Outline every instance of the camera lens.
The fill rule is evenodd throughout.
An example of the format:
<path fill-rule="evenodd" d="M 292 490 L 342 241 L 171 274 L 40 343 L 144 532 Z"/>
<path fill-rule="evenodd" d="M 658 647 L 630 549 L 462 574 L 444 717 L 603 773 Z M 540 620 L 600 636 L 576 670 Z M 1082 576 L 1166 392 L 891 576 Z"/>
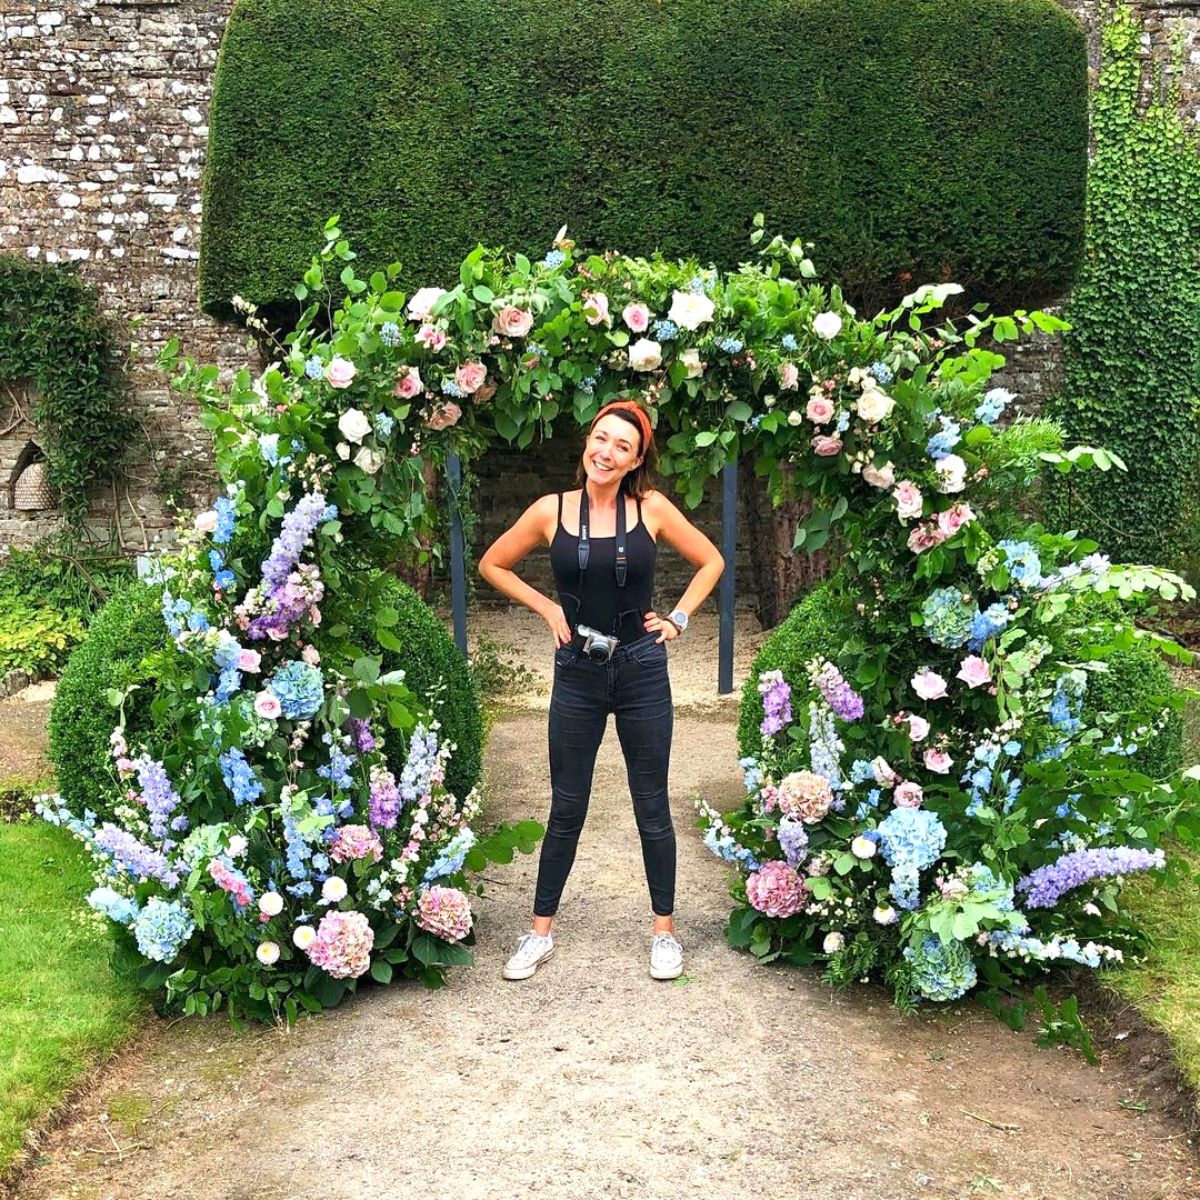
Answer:
<path fill-rule="evenodd" d="M 588 653 L 589 657 L 593 662 L 602 663 L 608 661 L 609 655 L 606 647 L 598 645 L 594 645 L 589 648 Z"/>

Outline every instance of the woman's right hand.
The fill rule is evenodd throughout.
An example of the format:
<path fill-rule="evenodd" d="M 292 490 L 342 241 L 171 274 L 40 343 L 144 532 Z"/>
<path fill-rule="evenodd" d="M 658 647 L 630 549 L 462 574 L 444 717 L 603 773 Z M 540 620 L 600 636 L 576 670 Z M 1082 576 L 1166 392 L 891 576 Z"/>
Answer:
<path fill-rule="evenodd" d="M 573 635 L 561 605 L 553 604 L 542 613 L 555 639 L 555 650 L 570 643 Z"/>

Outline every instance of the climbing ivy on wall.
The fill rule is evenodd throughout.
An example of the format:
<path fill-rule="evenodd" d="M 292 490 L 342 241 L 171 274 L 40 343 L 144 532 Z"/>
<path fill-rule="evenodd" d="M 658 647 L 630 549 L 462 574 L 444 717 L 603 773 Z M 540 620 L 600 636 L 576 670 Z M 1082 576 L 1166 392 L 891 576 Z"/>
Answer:
<path fill-rule="evenodd" d="M 126 383 L 121 367 L 122 356 L 111 322 L 102 314 L 96 293 L 83 282 L 74 267 L 33 262 L 12 256 L 0 256 L 0 386 L 32 379 L 37 392 L 31 415 L 38 431 L 37 441 L 47 457 L 49 478 L 60 494 L 60 511 L 78 528 L 87 512 L 87 489 L 92 483 L 113 478 L 135 427 L 128 409 Z"/>
<path fill-rule="evenodd" d="M 1085 261 L 1065 314 L 1072 325 L 1064 340 L 1064 385 L 1049 407 L 1072 441 L 1105 446 L 1123 457 L 1129 473 L 1074 474 L 1052 492 L 1051 506 L 1059 523 L 1085 531 L 1122 560 L 1172 562 L 1189 549 L 1188 508 L 1195 495 L 1200 455 L 1200 419 L 1197 384 L 1200 379 L 1200 146 L 1181 114 L 1177 87 L 1164 85 L 1160 68 L 1152 65 L 1152 99 L 1144 104 L 1140 21 L 1127 5 L 1114 8 L 1104 27 L 1101 72 L 1091 106 L 1095 154 L 1089 170 Z"/>

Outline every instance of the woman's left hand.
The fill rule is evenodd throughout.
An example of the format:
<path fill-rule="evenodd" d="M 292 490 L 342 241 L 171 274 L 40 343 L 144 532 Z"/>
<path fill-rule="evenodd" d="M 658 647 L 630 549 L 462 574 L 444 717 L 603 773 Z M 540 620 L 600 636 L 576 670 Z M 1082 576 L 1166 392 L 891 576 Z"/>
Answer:
<path fill-rule="evenodd" d="M 679 636 L 679 630 L 665 617 L 660 617 L 654 610 L 645 614 L 644 627 L 647 632 L 657 632 L 656 642 L 661 643 L 672 640 Z"/>

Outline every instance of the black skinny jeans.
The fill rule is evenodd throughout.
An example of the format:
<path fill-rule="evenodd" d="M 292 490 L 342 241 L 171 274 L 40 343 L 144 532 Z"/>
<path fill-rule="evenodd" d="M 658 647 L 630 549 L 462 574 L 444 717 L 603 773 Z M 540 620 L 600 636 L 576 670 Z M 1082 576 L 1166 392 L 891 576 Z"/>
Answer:
<path fill-rule="evenodd" d="M 533 915 L 554 916 L 572 865 L 588 808 L 595 761 L 611 711 L 616 717 L 617 733 L 625 759 L 653 912 L 664 917 L 673 913 L 676 866 L 676 841 L 669 808 L 668 773 L 673 724 L 673 710 L 665 644 L 655 644 L 656 634 L 633 643 L 619 645 L 608 663 L 592 663 L 575 644 L 557 650 L 549 718 L 549 752 L 552 792 L 551 808 L 541 854 Z"/>

